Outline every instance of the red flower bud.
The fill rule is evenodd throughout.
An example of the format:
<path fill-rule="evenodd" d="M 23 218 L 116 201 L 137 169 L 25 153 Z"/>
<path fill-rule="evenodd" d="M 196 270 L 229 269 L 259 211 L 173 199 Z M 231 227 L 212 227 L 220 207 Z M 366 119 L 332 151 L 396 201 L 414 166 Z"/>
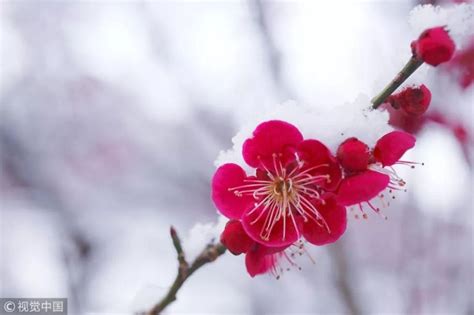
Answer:
<path fill-rule="evenodd" d="M 412 51 L 414 55 L 430 65 L 435 66 L 448 61 L 452 58 L 455 48 L 455 44 L 444 27 L 435 27 L 425 30 L 420 36 L 420 37 L 411 44 Z"/>
<path fill-rule="evenodd" d="M 362 171 L 367 169 L 369 163 L 370 153 L 369 147 L 364 143 L 354 137 L 345 140 L 339 147 L 337 151 L 337 157 L 341 165 L 346 171 L 353 172 Z"/>
<path fill-rule="evenodd" d="M 248 252 L 254 243 L 254 241 L 248 236 L 243 227 L 240 221 L 236 220 L 230 220 L 226 225 L 224 230 L 221 235 L 221 241 L 227 248 L 232 254 L 237 255 Z"/>
<path fill-rule="evenodd" d="M 401 108 L 407 115 L 417 116 L 421 115 L 426 112 L 429 106 L 431 99 L 431 92 L 426 86 L 422 84 L 421 86 L 415 87 L 408 87 L 403 90 L 399 93 L 393 95 L 389 97 L 388 101 L 392 106 L 393 108 L 397 109 Z"/>

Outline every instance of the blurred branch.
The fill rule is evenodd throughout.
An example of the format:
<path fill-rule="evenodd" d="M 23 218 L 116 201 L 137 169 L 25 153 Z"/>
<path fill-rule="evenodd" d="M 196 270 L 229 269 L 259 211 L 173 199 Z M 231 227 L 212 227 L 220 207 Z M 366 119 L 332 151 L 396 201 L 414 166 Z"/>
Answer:
<path fill-rule="evenodd" d="M 277 48 L 270 31 L 268 23 L 268 18 L 267 13 L 261 0 L 252 0 L 251 3 L 253 11 L 256 13 L 256 21 L 259 31 L 260 31 L 263 44 L 266 51 L 269 56 L 270 63 L 270 67 L 272 74 L 273 78 L 277 81 L 281 81 L 281 56 Z"/>
<path fill-rule="evenodd" d="M 63 240 L 60 244 L 60 249 L 66 274 L 65 280 L 69 298 L 69 309 L 81 314 L 82 306 L 82 292 L 84 292 L 85 280 L 88 276 L 87 263 L 92 250 L 92 245 L 83 235 L 75 223 L 69 207 L 60 193 L 49 183 L 50 178 L 44 173 L 45 167 L 38 155 L 31 154 L 28 141 L 22 138 L 19 126 L 14 124 L 9 116 L 2 116 L 0 127 L 0 174 L 7 177 L 0 178 L 1 179 L 13 182 L 13 186 L 18 190 L 17 194 L 24 194 L 22 198 L 29 201 L 43 211 L 53 211 L 57 220 L 55 226 L 59 232 L 64 234 Z M 16 87 L 11 94 L 19 93 Z M 0 102 L 9 103 L 3 98 Z"/>
<path fill-rule="evenodd" d="M 362 314 L 353 290 L 350 281 L 348 261 L 345 248 L 343 242 L 336 242 L 332 247 L 330 251 L 337 273 L 336 285 L 348 309 L 349 313 L 353 315 Z"/>
<path fill-rule="evenodd" d="M 252 14 L 255 14 L 255 21 L 258 32 L 259 31 L 263 49 L 269 60 L 269 68 L 272 79 L 279 93 L 285 98 L 292 94 L 289 90 L 289 87 L 285 84 L 282 72 L 282 68 L 281 53 L 271 33 L 271 27 L 269 24 L 270 19 L 266 5 L 263 0 L 249 0 L 249 6 Z"/>
<path fill-rule="evenodd" d="M 214 261 L 221 255 L 225 253 L 226 249 L 221 243 L 213 244 L 208 244 L 204 249 L 192 263 L 190 266 L 186 260 L 185 255 L 182 247 L 181 242 L 174 227 L 170 227 L 170 234 L 177 253 L 178 264 L 178 273 L 172 285 L 166 295 L 150 310 L 145 314 L 152 315 L 159 314 L 170 304 L 177 299 L 176 295 L 183 284 L 193 273 L 206 264 Z"/>

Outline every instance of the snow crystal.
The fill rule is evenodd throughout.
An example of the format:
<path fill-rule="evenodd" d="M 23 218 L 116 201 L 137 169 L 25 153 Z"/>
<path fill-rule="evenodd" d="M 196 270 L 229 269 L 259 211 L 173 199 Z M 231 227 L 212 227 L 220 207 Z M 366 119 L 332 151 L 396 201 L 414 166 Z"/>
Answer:
<path fill-rule="evenodd" d="M 202 223 L 198 223 L 193 226 L 186 237 L 182 241 L 183 248 L 186 255 L 186 259 L 190 262 L 195 259 L 208 244 L 219 241 L 220 235 L 224 229 L 226 222 L 227 224 L 228 219 L 223 216 L 219 215 L 216 222 Z"/>
<path fill-rule="evenodd" d="M 245 168 L 245 164 L 242 157 L 242 146 L 245 140 L 251 137 L 253 131 L 257 125 L 265 121 L 276 119 L 288 122 L 296 126 L 302 133 L 305 138 L 316 139 L 323 142 L 334 154 L 338 146 L 342 141 L 349 137 L 356 137 L 370 146 L 373 146 L 378 138 L 393 129 L 388 124 L 388 113 L 384 111 L 378 111 L 370 110 L 371 104 L 369 97 L 361 94 L 351 103 L 347 103 L 330 107 L 326 106 L 317 108 L 299 104 L 294 101 L 288 101 L 276 107 L 272 112 L 255 115 L 255 119 L 247 124 L 242 129 L 232 140 L 234 145 L 232 149 L 225 151 L 221 151 L 215 163 L 216 167 L 225 163 L 237 163 Z"/>
<path fill-rule="evenodd" d="M 473 35 L 474 31 L 474 4 L 463 3 L 442 8 L 438 6 L 426 5 L 421 5 L 414 8 L 410 13 L 409 22 L 413 30 L 417 36 L 422 33 L 425 29 L 437 26 L 446 26 L 455 42 L 458 50 L 466 43 L 467 38 Z"/>

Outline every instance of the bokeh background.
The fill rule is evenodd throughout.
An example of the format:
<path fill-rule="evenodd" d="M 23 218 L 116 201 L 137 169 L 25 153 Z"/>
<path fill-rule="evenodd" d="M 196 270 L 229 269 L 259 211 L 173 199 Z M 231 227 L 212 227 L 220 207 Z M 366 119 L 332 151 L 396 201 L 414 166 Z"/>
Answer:
<path fill-rule="evenodd" d="M 418 2 L 410 1 L 9 1 L 0 1 L 0 173 L 0 297 L 69 297 L 70 314 L 108 313 L 119 314 L 146 310 L 164 294 L 176 274 L 177 262 L 167 229 L 173 223 L 185 240 L 197 222 L 203 224 L 198 230 L 217 221 L 217 213 L 210 199 L 210 182 L 218 152 L 231 147 L 231 138 L 249 117 L 290 98 L 314 106 L 330 106 L 353 100 L 360 92 L 372 96 L 388 82 L 410 56 L 409 42 L 418 35 L 410 28 L 409 13 Z M 179 293 L 178 299 L 166 312 L 174 314 L 474 314 L 473 287 L 472 111 L 474 86 L 470 84 L 474 59 L 471 47 L 452 64 L 437 68 L 423 78 L 433 93 L 433 104 L 426 118 L 414 121 L 399 119 L 393 123 L 417 134 L 417 146 L 406 159 L 425 163 L 424 167 L 400 170 L 408 183 L 408 192 L 401 194 L 385 212 L 387 222 L 372 214 L 367 221 L 350 216 L 348 231 L 337 244 L 309 250 L 316 263 L 302 256 L 298 263 L 303 269 L 286 272 L 278 281 L 268 275 L 251 279 L 246 273 L 242 258 L 227 254 L 194 275 Z"/>

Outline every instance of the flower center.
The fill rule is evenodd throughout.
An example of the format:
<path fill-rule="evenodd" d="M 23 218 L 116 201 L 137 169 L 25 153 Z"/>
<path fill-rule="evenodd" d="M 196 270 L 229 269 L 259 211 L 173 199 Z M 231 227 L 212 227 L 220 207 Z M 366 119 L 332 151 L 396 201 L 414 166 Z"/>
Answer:
<path fill-rule="evenodd" d="M 274 198 L 277 199 L 283 199 L 285 198 L 290 199 L 294 197 L 296 192 L 293 188 L 292 180 L 290 179 L 286 179 L 279 177 L 280 178 L 276 178 L 272 185 L 273 189 Z"/>
<path fill-rule="evenodd" d="M 233 191 L 236 196 L 241 197 L 245 195 L 252 195 L 256 201 L 253 208 L 246 212 L 244 215 L 249 216 L 257 212 L 255 219 L 250 224 L 252 225 L 263 221 L 262 227 L 260 233 L 262 240 L 268 241 L 274 231 L 276 224 L 282 221 L 282 241 L 286 240 L 286 230 L 291 223 L 297 233 L 299 239 L 299 231 L 296 222 L 299 218 L 306 222 L 309 220 L 315 221 L 319 226 L 324 227 L 330 232 L 328 225 L 311 200 L 318 199 L 322 204 L 325 201 L 320 198 L 321 192 L 320 183 L 326 181 L 330 181 L 329 175 L 314 175 L 314 171 L 320 168 L 327 167 L 327 164 L 323 164 L 312 167 L 305 167 L 304 161 L 300 161 L 297 155 L 295 155 L 295 162 L 290 164 L 295 167 L 284 167 L 280 155 L 273 154 L 273 163 L 274 169 L 270 171 L 262 162 L 262 167 L 266 172 L 266 179 L 248 179 L 244 180 L 245 184 L 237 187 L 229 188 L 229 191 Z"/>

